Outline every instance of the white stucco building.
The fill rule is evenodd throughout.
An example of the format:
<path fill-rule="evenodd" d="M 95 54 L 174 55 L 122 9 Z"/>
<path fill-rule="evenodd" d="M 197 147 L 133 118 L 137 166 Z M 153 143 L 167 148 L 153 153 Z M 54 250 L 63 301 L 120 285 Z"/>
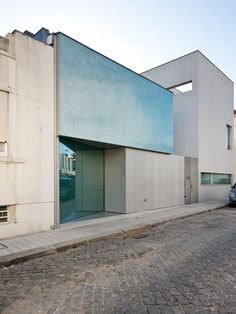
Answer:
<path fill-rule="evenodd" d="M 233 82 L 198 51 L 167 63 L 139 75 L 61 33 L 50 34 L 46 29 L 41 29 L 38 33 L 34 34 L 15 31 L 0 40 L 0 239 L 13 236 L 57 228 L 63 223 L 76 220 L 88 215 L 104 212 L 125 213 L 147 210 L 227 197 L 234 171 L 233 140 Z M 181 91 L 186 82 L 189 90 L 185 92 Z"/>
<path fill-rule="evenodd" d="M 190 192 L 190 199 L 201 201 L 226 198 L 229 191 L 229 186 L 220 182 L 233 182 L 234 167 L 233 136 L 233 129 L 234 123 L 233 119 L 234 101 L 233 89 L 234 83 L 208 59 L 199 51 L 196 51 L 189 54 L 164 64 L 142 73 L 142 75 L 173 91 L 174 95 L 173 103 L 174 107 L 174 154 L 190 157 L 189 161 L 192 166 L 190 171 L 185 171 L 185 182 L 186 198 Z"/>
<path fill-rule="evenodd" d="M 54 143 L 54 54 L 53 48 L 18 32 L 14 32 L 0 39 L 0 137 L 1 146 L 0 159 L 0 207 L 2 214 L 6 208 L 6 218 L 0 216 L 0 239 L 16 235 L 47 230 L 54 224 L 54 166 L 55 162 Z"/>

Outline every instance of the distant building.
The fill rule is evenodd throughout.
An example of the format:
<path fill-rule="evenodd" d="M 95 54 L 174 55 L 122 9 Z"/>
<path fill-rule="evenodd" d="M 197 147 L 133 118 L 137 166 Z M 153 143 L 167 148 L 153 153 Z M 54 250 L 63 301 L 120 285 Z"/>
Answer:
<path fill-rule="evenodd" d="M 61 33 L 51 33 L 43 28 L 35 34 L 15 31 L 0 40 L 0 238 L 8 237 L 56 228 L 61 224 L 100 212 L 127 213 L 185 204 L 208 200 L 221 199 L 226 197 L 233 178 L 233 83 L 203 55 L 197 51 L 148 71 L 140 75 L 115 62 L 69 37 Z"/>

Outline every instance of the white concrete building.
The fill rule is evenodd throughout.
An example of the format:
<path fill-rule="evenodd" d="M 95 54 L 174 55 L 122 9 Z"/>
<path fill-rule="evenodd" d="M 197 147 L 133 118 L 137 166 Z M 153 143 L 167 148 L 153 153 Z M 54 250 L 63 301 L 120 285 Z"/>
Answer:
<path fill-rule="evenodd" d="M 206 200 L 226 198 L 233 176 L 232 130 L 233 122 L 233 83 L 205 57 L 197 51 L 139 75 L 61 33 L 50 34 L 45 28 L 34 35 L 28 32 L 23 33 L 16 31 L 0 39 L 0 239 L 13 236 L 57 228 L 63 223 L 80 219 L 88 215 L 105 212 L 126 213 L 180 205 Z M 187 82 L 192 89 L 184 93 L 178 92 L 179 86 Z"/>
<path fill-rule="evenodd" d="M 185 171 L 185 194 L 187 198 L 190 192 L 190 199 L 194 199 L 194 201 L 203 201 L 224 198 L 228 196 L 229 188 L 228 183 L 234 181 L 233 175 L 234 171 L 233 132 L 233 111 L 234 109 L 233 82 L 198 50 L 189 54 L 164 64 L 142 73 L 146 77 L 174 92 L 174 154 L 190 157 L 189 161 L 193 165 L 191 169 L 190 174 Z"/>
<path fill-rule="evenodd" d="M 234 149 L 236 149 L 236 110 L 234 110 Z"/>

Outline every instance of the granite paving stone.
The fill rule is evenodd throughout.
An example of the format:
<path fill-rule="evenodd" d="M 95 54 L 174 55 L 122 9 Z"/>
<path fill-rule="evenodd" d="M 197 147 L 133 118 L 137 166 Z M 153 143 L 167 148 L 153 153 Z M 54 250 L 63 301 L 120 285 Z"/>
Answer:
<path fill-rule="evenodd" d="M 85 244 L 76 248 L 33 259 L 6 267 L 0 268 L 0 310 L 1 314 L 38 313 L 86 313 L 90 314 L 101 313 L 109 314 L 116 313 L 167 313 L 236 313 L 236 208 L 225 207 L 220 209 L 173 221 L 144 229 L 138 233 L 129 234 L 123 238 L 115 237 Z"/>

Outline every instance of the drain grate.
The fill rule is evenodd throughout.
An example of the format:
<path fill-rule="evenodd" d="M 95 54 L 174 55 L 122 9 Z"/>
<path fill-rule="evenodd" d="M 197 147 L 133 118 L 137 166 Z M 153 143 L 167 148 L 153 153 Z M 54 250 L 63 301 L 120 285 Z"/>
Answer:
<path fill-rule="evenodd" d="M 0 251 L 2 249 L 6 249 L 7 247 L 7 246 L 1 243 L 0 244 Z"/>

